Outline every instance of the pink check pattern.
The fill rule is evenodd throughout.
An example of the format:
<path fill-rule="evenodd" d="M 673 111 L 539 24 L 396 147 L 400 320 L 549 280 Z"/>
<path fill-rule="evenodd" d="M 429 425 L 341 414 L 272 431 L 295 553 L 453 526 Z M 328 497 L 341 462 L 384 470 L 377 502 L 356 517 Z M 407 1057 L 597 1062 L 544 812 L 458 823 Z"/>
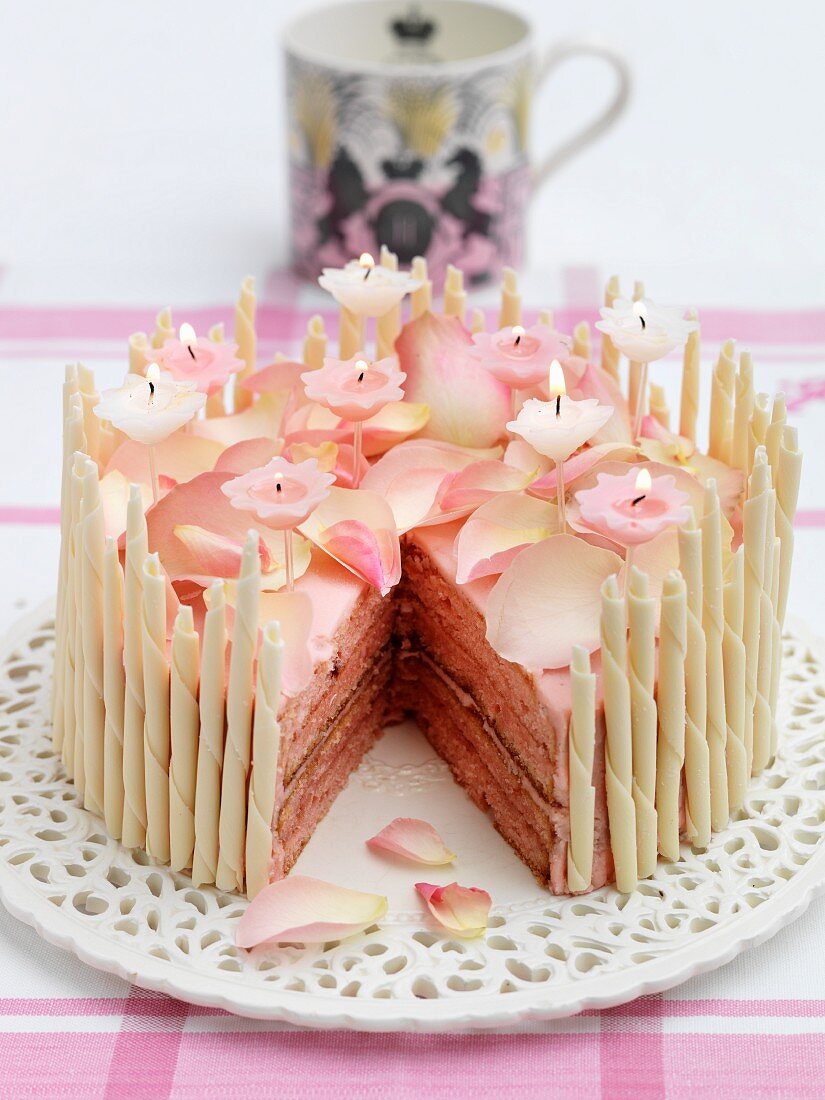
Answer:
<path fill-rule="evenodd" d="M 713 975 L 697 978 L 666 995 L 644 997 L 627 1006 L 556 1022 L 527 1024 L 507 1032 L 439 1035 L 318 1032 L 232 1017 L 218 1010 L 191 1006 L 90 971 L 0 912 L 0 957 L 4 979 L 0 1007 L 0 1095 L 9 1097 L 160 1098 L 203 1100 L 210 1097 L 363 1098 L 624 1098 L 640 1100 L 694 1100 L 698 1098 L 821 1098 L 825 1093 L 825 906 L 818 904 L 791 929 Z M 808 458 L 798 522 L 797 609 L 814 622 L 825 616 L 825 594 L 803 580 L 818 575 L 825 546 L 825 486 L 812 472 L 821 468 L 825 422 L 825 309 L 776 313 L 700 309 L 707 364 L 723 339 L 733 334 L 753 351 L 761 389 L 786 389 Z M 41 411 L 21 418 L 20 409 L 35 408 L 45 386 L 57 393 L 66 356 L 92 362 L 107 380 L 123 373 L 125 335 L 152 325 L 151 309 L 0 307 L 0 370 L 15 380 L 16 403 L 0 410 L 0 433 L 7 441 L 25 440 Z M 28 584 L 26 568 L 50 591 L 55 549 L 57 439 L 24 483 L 0 473 L 0 543 L 13 548 L 7 560 L 20 567 L 0 583 L 9 619 L 14 586 Z M 296 355 L 310 311 L 279 283 L 259 312 L 260 361 L 279 349 Z M 217 319 L 231 323 L 230 309 L 187 309 L 186 318 L 201 332 Z M 556 325 L 567 331 L 583 316 L 594 322 L 596 310 L 557 310 Z M 676 408 L 675 373 L 668 391 Z"/>

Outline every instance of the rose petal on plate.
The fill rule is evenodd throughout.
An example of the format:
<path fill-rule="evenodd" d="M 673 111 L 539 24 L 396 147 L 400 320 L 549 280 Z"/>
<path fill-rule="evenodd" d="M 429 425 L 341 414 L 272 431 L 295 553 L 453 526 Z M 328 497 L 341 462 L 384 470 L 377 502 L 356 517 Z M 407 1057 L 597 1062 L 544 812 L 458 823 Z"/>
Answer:
<path fill-rule="evenodd" d="M 456 582 L 462 584 L 487 576 L 503 572 L 521 550 L 550 536 L 558 531 L 558 516 L 556 506 L 522 493 L 504 493 L 492 498 L 478 508 L 467 520 L 459 532 L 455 545 L 457 561 Z"/>
<path fill-rule="evenodd" d="M 511 395 L 509 387 L 495 379 L 468 351 L 473 347 L 471 336 L 458 319 L 428 312 L 405 324 L 395 344 L 401 370 L 406 373 L 405 392 L 408 401 L 425 403 L 430 409 L 429 421 L 423 429 L 424 435 L 464 446 L 488 448 L 504 436 L 504 425 L 511 411 Z"/>
<path fill-rule="evenodd" d="M 380 495 L 365 489 L 351 490 L 333 486 L 326 498 L 298 529 L 304 535 L 351 572 L 377 587 L 384 595 L 401 579 L 400 546 L 392 511 L 387 501 Z"/>
<path fill-rule="evenodd" d="M 424 899 L 433 917 L 445 928 L 456 935 L 469 938 L 481 936 L 485 931 L 492 902 L 489 894 L 483 889 L 472 887 L 464 887 L 455 882 L 445 886 L 439 886 L 423 882 L 415 883 L 415 888 Z"/>
<path fill-rule="evenodd" d="M 557 534 L 522 550 L 499 578 L 490 593 L 486 611 L 487 639 L 500 655 L 533 671 L 565 667 L 569 663 L 572 646 L 583 645 L 592 653 L 599 644 L 600 589 L 604 579 L 620 570 L 623 561 L 620 556 L 608 550 L 596 547 L 573 535 Z"/>
<path fill-rule="evenodd" d="M 320 943 L 354 935 L 382 919 L 387 910 L 387 897 L 349 889 L 306 876 L 292 875 L 267 886 L 251 901 L 237 925 L 235 938 L 236 946 L 249 949 L 265 943 L 293 942 Z"/>
<path fill-rule="evenodd" d="M 434 827 L 425 821 L 413 818 L 396 818 L 377 834 L 366 841 L 369 847 L 389 852 L 406 858 L 416 863 L 437 866 L 452 863 L 456 855 L 448 849 Z"/>

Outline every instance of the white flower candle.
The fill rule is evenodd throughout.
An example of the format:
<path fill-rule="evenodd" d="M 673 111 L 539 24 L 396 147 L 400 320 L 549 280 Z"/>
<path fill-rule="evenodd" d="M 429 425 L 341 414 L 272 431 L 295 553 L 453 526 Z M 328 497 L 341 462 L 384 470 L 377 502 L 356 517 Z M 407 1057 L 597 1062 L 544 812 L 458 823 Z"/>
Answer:
<path fill-rule="evenodd" d="M 123 731 L 125 688 L 125 672 L 123 662 L 123 634 L 124 580 L 116 541 L 111 537 L 106 540 L 104 556 L 103 609 L 103 651 L 105 722 L 104 737 L 104 779 L 103 786 L 104 814 L 107 830 L 115 839 L 121 839 L 122 831 L 124 795 L 123 772 Z"/>
<path fill-rule="evenodd" d="M 658 693 L 657 697 L 659 730 L 657 750 L 656 801 L 659 850 L 669 860 L 678 861 L 680 836 L 679 813 L 681 779 L 685 756 L 685 666 L 687 647 L 687 610 L 685 581 L 677 571 L 672 571 L 664 578 L 661 605 Z"/>
<path fill-rule="evenodd" d="M 141 631 L 145 708 L 144 762 L 147 819 L 146 852 L 161 862 L 168 862 L 170 858 L 169 807 L 169 770 L 171 750 L 170 723 L 170 675 L 166 647 L 166 579 L 157 554 L 149 554 L 144 561 L 143 578 L 142 627 Z"/>
<path fill-rule="evenodd" d="M 702 623 L 706 640 L 707 712 L 707 737 L 709 756 L 712 829 L 718 831 L 726 826 L 729 815 L 726 745 L 727 733 L 723 656 L 723 643 L 725 624 L 723 587 L 721 515 L 715 479 L 709 479 L 705 489 L 703 514 L 701 522 L 702 545 L 703 593 Z"/>
<path fill-rule="evenodd" d="M 697 848 L 705 848 L 709 843 L 711 832 L 710 767 L 706 730 L 707 721 L 706 642 L 702 624 L 703 603 L 702 536 L 691 516 L 691 526 L 679 529 L 679 555 L 680 569 L 685 580 L 687 595 L 687 652 L 685 672 L 686 697 L 685 752 L 685 775 L 687 834 Z"/>
<path fill-rule="evenodd" d="M 200 723 L 195 800 L 195 843 L 192 867 L 193 882 L 196 886 L 215 883 L 218 862 L 221 785 L 225 738 L 226 632 L 226 614 L 223 582 L 217 580 L 204 595 L 207 609 L 204 622 L 199 703 Z"/>
<path fill-rule="evenodd" d="M 126 681 L 123 752 L 124 756 L 124 781 L 125 785 L 122 839 L 125 847 L 144 847 L 146 834 L 146 806 L 144 752 L 145 697 L 144 691 L 141 629 L 143 592 L 143 565 L 148 552 L 147 529 L 139 486 L 131 485 L 127 510 L 126 547 L 124 589 L 124 662 Z"/>
<path fill-rule="evenodd" d="M 227 693 L 227 734 L 223 765 L 219 830 L 219 857 L 216 883 L 219 889 L 231 890 L 244 888 L 244 859 L 247 810 L 247 787 L 251 749 L 251 704 L 254 686 L 254 664 L 258 636 L 260 579 L 259 534 L 252 529 L 248 534 L 244 545 L 238 581 Z"/>
<path fill-rule="evenodd" d="M 591 886 L 594 836 L 595 789 L 593 785 L 593 763 L 595 743 L 595 716 L 596 676 L 591 671 L 590 656 L 584 647 L 574 645 L 570 669 L 571 687 L 571 715 L 568 736 L 570 837 L 567 854 L 567 886 L 572 893 L 587 891 Z"/>
<path fill-rule="evenodd" d="M 420 282 L 411 273 L 395 271 L 380 266 L 376 267 L 373 257 L 368 253 L 363 253 L 358 260 L 351 261 L 342 269 L 325 268 L 318 281 L 351 316 L 362 319 L 382 317 L 401 302 L 405 296 L 418 288 Z M 355 348 L 362 346 L 360 340 Z M 342 358 L 350 357 L 342 353 Z"/>
<path fill-rule="evenodd" d="M 171 654 L 170 722 L 171 756 L 169 779 L 169 795 L 170 863 L 172 870 L 182 870 L 192 866 L 195 837 L 195 794 L 197 771 L 199 720 L 198 694 L 199 676 L 199 639 L 194 627 L 192 607 L 180 606 L 173 627 Z"/>
<path fill-rule="evenodd" d="M 273 818 L 276 796 L 283 784 L 283 764 L 279 766 L 280 744 L 280 729 L 278 718 L 281 694 L 281 678 L 284 647 L 279 625 L 277 620 L 266 625 L 262 633 L 262 640 L 258 663 L 253 730 L 252 755 L 246 840 L 246 883 L 248 896 L 252 898 L 268 883 L 272 849 Z"/>
<path fill-rule="evenodd" d="M 640 878 L 648 877 L 655 871 L 657 859 L 657 817 L 655 807 L 657 731 L 657 711 L 655 699 L 655 642 L 657 601 L 650 596 L 647 575 L 631 567 L 627 584 L 628 622 L 629 626 L 628 673 L 630 687 L 633 758 L 633 793 L 636 815 L 638 874 Z"/>
<path fill-rule="evenodd" d="M 620 596 L 615 575 L 604 581 L 601 591 L 601 653 L 605 724 L 606 728 L 605 769 L 608 814 L 617 888 L 623 894 L 632 891 L 637 883 L 636 811 L 633 798 L 632 741 L 630 689 L 627 674 L 627 622 L 624 598 Z"/>

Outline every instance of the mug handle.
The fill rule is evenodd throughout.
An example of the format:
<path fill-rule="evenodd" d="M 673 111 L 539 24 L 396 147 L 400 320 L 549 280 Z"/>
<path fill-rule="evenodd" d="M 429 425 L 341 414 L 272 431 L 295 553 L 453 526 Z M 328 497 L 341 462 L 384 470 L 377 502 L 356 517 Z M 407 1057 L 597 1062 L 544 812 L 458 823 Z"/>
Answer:
<path fill-rule="evenodd" d="M 550 48 L 539 63 L 535 84 L 536 89 L 558 68 L 571 58 L 578 56 L 595 56 L 607 62 L 614 70 L 617 80 L 613 96 L 602 112 L 582 129 L 549 154 L 532 170 L 531 179 L 533 193 L 564 163 L 610 127 L 619 117 L 627 104 L 631 87 L 631 78 L 629 66 L 622 56 L 610 47 L 596 41 L 572 40 Z"/>

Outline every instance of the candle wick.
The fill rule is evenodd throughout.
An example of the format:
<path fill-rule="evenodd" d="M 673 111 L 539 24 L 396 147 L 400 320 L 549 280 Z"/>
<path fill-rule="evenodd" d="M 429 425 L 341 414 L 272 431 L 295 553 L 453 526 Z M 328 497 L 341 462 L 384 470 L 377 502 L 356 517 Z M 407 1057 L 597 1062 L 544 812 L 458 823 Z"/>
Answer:
<path fill-rule="evenodd" d="M 373 268 L 368 266 L 365 272 L 364 279 L 365 283 L 369 277 L 372 270 L 372 269 Z"/>
<path fill-rule="evenodd" d="M 188 347 L 188 351 L 190 355 L 193 360 L 196 360 L 196 356 L 192 346 L 193 345 L 189 344 L 186 346 Z"/>
<path fill-rule="evenodd" d="M 632 506 L 636 505 L 645 499 L 646 494 L 642 494 L 631 501 Z"/>
<path fill-rule="evenodd" d="M 560 417 L 560 408 L 561 394 L 558 394 L 556 400 L 556 418 Z"/>
<path fill-rule="evenodd" d="M 276 481 L 276 491 L 280 494 L 282 490 L 282 486 L 280 481 Z"/>
<path fill-rule="evenodd" d="M 359 383 L 363 381 L 364 377 L 364 371 L 360 372 L 357 380 Z"/>
<path fill-rule="evenodd" d="M 519 346 L 521 338 L 521 334 L 518 334 L 515 339 L 515 346 Z"/>
<path fill-rule="evenodd" d="M 150 393 L 149 401 L 149 405 L 152 405 L 154 397 L 155 391 L 155 384 L 153 381 L 149 380 L 148 384 Z"/>
<path fill-rule="evenodd" d="M 646 322 L 644 316 L 640 315 L 639 314 L 639 318 L 641 325 L 642 330 L 646 330 Z"/>

